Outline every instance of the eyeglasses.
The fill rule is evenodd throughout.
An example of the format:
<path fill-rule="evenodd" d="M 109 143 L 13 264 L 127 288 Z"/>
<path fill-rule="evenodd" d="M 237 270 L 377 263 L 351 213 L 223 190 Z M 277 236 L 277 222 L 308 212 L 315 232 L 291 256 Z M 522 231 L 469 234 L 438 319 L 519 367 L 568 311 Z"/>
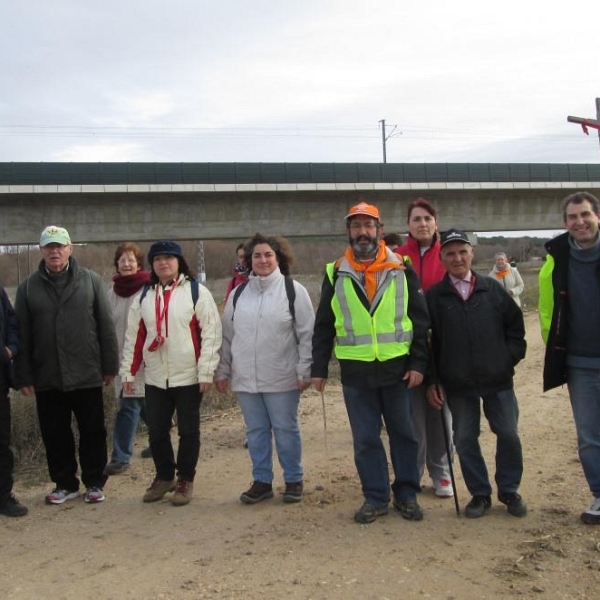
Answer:
<path fill-rule="evenodd" d="M 374 221 L 366 221 L 360 222 L 356 221 L 352 221 L 349 227 L 351 231 L 355 232 L 363 230 L 377 230 L 378 223 Z"/>
<path fill-rule="evenodd" d="M 53 242 L 41 247 L 42 251 L 50 251 L 50 252 L 55 250 L 59 251 L 63 251 L 69 248 L 69 246 Z"/>
<path fill-rule="evenodd" d="M 125 258 L 121 257 L 117 262 L 117 264 L 121 265 L 130 264 L 137 264 L 137 260 L 134 258 Z"/>

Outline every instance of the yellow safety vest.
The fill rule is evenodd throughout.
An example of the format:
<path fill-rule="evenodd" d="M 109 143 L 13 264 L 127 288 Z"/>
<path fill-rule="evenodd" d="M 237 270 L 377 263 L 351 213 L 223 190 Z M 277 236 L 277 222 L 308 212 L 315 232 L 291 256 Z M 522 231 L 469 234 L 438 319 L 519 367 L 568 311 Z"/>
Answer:
<path fill-rule="evenodd" d="M 412 322 L 408 316 L 408 284 L 403 270 L 390 270 L 386 276 L 387 280 L 378 290 L 373 302 L 377 307 L 372 315 L 361 302 L 354 288 L 351 275 L 345 270 L 339 269 L 335 278 L 335 263 L 328 263 L 326 271 L 335 291 L 331 304 L 334 313 L 336 337 L 335 344 L 335 356 L 342 360 L 357 360 L 369 362 L 376 360 L 385 361 L 408 354 L 413 336 Z M 344 259 L 341 266 L 348 263 Z"/>

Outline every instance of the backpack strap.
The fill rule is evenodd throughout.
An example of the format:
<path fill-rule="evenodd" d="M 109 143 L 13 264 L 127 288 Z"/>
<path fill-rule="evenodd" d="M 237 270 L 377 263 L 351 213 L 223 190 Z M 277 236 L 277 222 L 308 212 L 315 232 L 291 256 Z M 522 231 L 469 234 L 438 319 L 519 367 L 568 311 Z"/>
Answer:
<path fill-rule="evenodd" d="M 233 304 L 232 321 L 234 318 L 235 310 L 237 302 L 239 298 L 239 297 L 244 290 L 248 283 L 248 281 L 246 281 L 238 285 L 234 290 L 233 300 Z"/>
<path fill-rule="evenodd" d="M 193 304 L 194 309 L 195 309 L 199 296 L 199 284 L 198 280 L 194 279 L 191 279 L 190 282 L 191 292 Z"/>
<path fill-rule="evenodd" d="M 147 293 L 150 288 L 151 287 L 149 283 L 146 283 L 143 288 L 142 292 L 140 295 L 140 300 L 139 298 L 140 305 L 140 307 Z"/>
<path fill-rule="evenodd" d="M 343 257 L 331 263 L 327 263 L 325 270 L 331 284 L 334 288 L 338 276 L 339 264 L 340 266 Z"/>
<path fill-rule="evenodd" d="M 285 280 L 286 293 L 288 298 L 289 311 L 291 315 L 294 322 L 296 321 L 295 314 L 295 302 L 296 294 L 294 284 L 294 280 L 290 277 L 286 275 Z"/>

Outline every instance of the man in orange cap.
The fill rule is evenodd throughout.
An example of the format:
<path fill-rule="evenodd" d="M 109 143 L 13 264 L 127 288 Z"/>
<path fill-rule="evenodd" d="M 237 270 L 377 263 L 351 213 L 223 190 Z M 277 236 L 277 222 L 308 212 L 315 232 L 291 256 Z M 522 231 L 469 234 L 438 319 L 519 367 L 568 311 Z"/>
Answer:
<path fill-rule="evenodd" d="M 353 437 L 355 463 L 361 480 L 364 502 L 353 517 L 357 523 L 370 523 L 388 512 L 390 485 L 387 457 L 381 438 L 381 422 L 383 417 L 389 439 L 391 458 L 395 477 L 392 483 L 393 505 L 405 519 L 418 521 L 424 517 L 415 497 L 420 488 L 417 460 L 418 445 L 412 429 L 409 389 L 421 384 L 427 365 L 426 333 L 429 325 L 427 309 L 417 277 L 411 269 L 406 270 L 401 258 L 386 247 L 382 239 L 383 227 L 377 207 L 363 202 L 351 208 L 346 217 L 349 245 L 344 255 L 335 262 L 327 265 L 313 336 L 313 361 L 311 373 L 314 387 L 323 392 L 328 374 L 328 365 L 333 349 L 340 365 L 344 397 Z"/>

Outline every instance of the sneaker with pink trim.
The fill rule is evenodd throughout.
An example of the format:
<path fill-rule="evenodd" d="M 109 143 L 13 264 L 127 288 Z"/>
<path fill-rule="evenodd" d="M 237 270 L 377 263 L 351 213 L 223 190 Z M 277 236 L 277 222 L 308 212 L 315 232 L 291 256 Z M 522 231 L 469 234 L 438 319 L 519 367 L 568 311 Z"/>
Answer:
<path fill-rule="evenodd" d="M 59 505 L 64 503 L 69 500 L 73 499 L 79 496 L 79 490 L 69 490 L 63 489 L 56 487 L 50 493 L 45 496 L 45 500 L 46 504 L 52 504 Z"/>
<path fill-rule="evenodd" d="M 98 487 L 91 487 L 86 490 L 84 501 L 87 503 L 99 503 L 105 501 L 105 495 L 102 489 Z"/>
<path fill-rule="evenodd" d="M 454 493 L 453 492 L 452 483 L 449 479 L 441 478 L 437 480 L 433 480 L 433 486 L 435 491 L 435 495 L 439 497 L 444 498 L 453 497 Z"/>

